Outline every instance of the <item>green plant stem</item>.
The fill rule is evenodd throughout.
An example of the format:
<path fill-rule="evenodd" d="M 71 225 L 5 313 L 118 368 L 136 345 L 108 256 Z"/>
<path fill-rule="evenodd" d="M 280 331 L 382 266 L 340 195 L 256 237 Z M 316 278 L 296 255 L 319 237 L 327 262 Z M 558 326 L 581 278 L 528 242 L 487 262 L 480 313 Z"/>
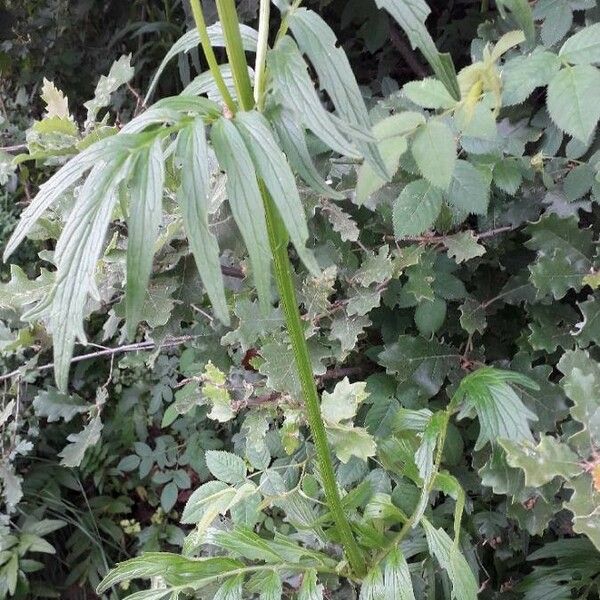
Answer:
<path fill-rule="evenodd" d="M 295 10 L 301 6 L 302 0 L 295 0 L 289 9 L 283 16 L 279 30 L 277 33 L 275 44 L 282 38 L 286 35 L 289 28 L 289 16 Z"/>
<path fill-rule="evenodd" d="M 236 107 L 235 103 L 226 85 L 221 73 L 208 33 L 202 9 L 199 0 L 190 0 L 192 11 L 196 26 L 198 30 L 203 51 L 209 67 L 222 98 L 230 112 L 235 113 Z"/>
<path fill-rule="evenodd" d="M 287 248 L 288 244 L 288 236 L 274 203 L 262 185 L 263 196 L 270 244 L 281 302 L 305 402 L 308 420 L 318 458 L 319 469 L 327 502 L 335 523 L 351 569 L 356 575 L 361 576 L 365 574 L 365 564 L 363 556 L 357 544 L 344 511 L 338 490 L 325 428 L 321 415 L 319 398 L 313 374 L 309 351 L 307 346 L 298 306 Z"/>
<path fill-rule="evenodd" d="M 287 249 L 289 240 L 288 235 L 277 209 L 262 182 L 259 180 L 267 223 L 271 251 L 275 268 L 275 277 L 284 314 L 308 416 L 308 422 L 313 438 L 326 499 L 352 572 L 360 578 L 366 571 L 364 558 L 356 541 L 343 507 L 336 481 L 331 454 L 323 421 L 318 394 L 298 305 L 290 261 Z M 217 0 L 217 5 L 234 82 L 242 110 L 251 110 L 254 106 L 254 95 L 251 84 L 234 0 Z M 263 26 L 262 45 L 266 47 L 266 34 Z M 259 91 L 259 105 L 263 101 Z"/>
<path fill-rule="evenodd" d="M 313 438 L 317 454 L 319 469 L 328 506 L 331 512 L 351 570 L 358 577 L 364 576 L 366 567 L 363 555 L 355 539 L 349 522 L 344 511 L 336 481 L 332 458 L 327 439 L 325 427 L 321 415 L 319 398 L 296 296 L 288 252 L 289 237 L 277 209 L 262 182 L 259 181 L 262 195 L 277 285 L 305 402 L 309 425 Z M 217 6 L 225 38 L 227 52 L 241 108 L 250 111 L 254 106 L 254 95 L 248 73 L 247 63 L 243 48 L 235 4 L 234 0 L 217 0 Z M 263 33 L 262 42 L 266 46 L 266 39 Z"/>
<path fill-rule="evenodd" d="M 443 426 L 438 437 L 432 475 L 426 489 L 425 493 L 429 495 L 433 489 L 435 478 L 440 468 L 443 457 L 443 451 L 445 444 L 450 417 L 453 414 L 452 401 L 445 411 Z M 381 551 L 376 557 L 372 564 L 376 565 L 383 561 L 387 556 L 404 538 L 417 524 L 416 519 L 418 509 L 416 509 L 404 524 L 401 529 Z M 454 534 L 458 539 L 458 531 Z"/>
<path fill-rule="evenodd" d="M 257 50 L 255 66 L 255 76 L 254 99 L 259 110 L 262 110 L 264 106 L 264 98 L 266 74 L 265 70 L 266 56 L 268 48 L 268 42 L 270 15 L 270 0 L 260 0 L 259 22 Z"/>
<path fill-rule="evenodd" d="M 217 0 L 216 3 L 220 21 L 223 29 L 227 53 L 232 71 L 233 78 L 241 108 L 244 110 L 251 110 L 254 105 L 254 99 L 251 82 L 248 72 L 248 66 L 242 41 L 240 32 L 236 6 L 234 0 Z"/>

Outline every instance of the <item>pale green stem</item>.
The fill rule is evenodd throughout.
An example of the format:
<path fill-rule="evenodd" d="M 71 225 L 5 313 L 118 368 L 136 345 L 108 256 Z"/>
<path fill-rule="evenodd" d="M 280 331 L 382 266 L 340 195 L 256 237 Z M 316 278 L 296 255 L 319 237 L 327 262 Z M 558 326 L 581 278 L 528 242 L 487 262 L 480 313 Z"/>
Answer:
<path fill-rule="evenodd" d="M 193 15 L 200 37 L 202 48 L 210 70 L 223 100 L 230 112 L 235 113 L 236 108 L 235 103 L 226 85 L 221 73 L 208 33 L 202 9 L 199 0 L 190 0 Z"/>
<path fill-rule="evenodd" d="M 265 69 L 266 57 L 268 49 L 268 42 L 270 15 L 270 0 L 261 0 L 259 18 L 258 41 L 255 68 L 255 77 L 254 100 L 260 111 L 263 107 L 266 76 Z"/>
<path fill-rule="evenodd" d="M 363 555 L 355 539 L 341 501 L 324 423 L 320 411 L 320 403 L 295 291 L 293 275 L 287 248 L 289 241 L 287 232 L 275 205 L 263 184 L 259 181 L 262 194 L 271 250 L 275 269 L 275 275 L 283 311 L 305 402 L 308 422 L 314 441 L 325 496 L 336 526 L 338 534 L 351 569 L 356 576 L 361 577 L 366 573 L 366 567 Z M 225 37 L 227 51 L 240 103 L 243 110 L 251 110 L 254 105 L 254 98 L 242 44 L 235 4 L 234 0 L 217 0 L 217 5 Z"/>
<path fill-rule="evenodd" d="M 217 0 L 216 3 L 220 21 L 223 29 L 227 53 L 240 105 L 243 110 L 247 111 L 252 109 L 254 105 L 254 100 L 251 82 L 248 72 L 248 67 L 240 32 L 236 6 L 234 0 Z"/>
<path fill-rule="evenodd" d="M 445 444 L 450 417 L 453 412 L 452 401 L 445 411 L 445 416 L 443 426 L 438 438 L 432 476 L 431 477 L 424 493 L 430 494 L 433 488 L 436 475 L 439 471 L 443 457 L 443 451 Z M 410 531 L 418 524 L 416 520 L 418 507 L 403 525 L 401 529 L 381 551 L 376 557 L 373 564 L 376 565 L 383 561 L 392 550 L 397 547 Z M 458 537 L 458 531 L 454 534 Z"/>

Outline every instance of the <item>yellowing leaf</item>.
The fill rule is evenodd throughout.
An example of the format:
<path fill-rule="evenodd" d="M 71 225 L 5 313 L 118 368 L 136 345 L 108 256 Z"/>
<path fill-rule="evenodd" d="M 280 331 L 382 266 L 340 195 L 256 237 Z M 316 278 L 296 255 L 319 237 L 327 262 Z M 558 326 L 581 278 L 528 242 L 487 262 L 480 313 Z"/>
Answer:
<path fill-rule="evenodd" d="M 57 117 L 63 119 L 70 119 L 70 115 L 68 105 L 68 98 L 55 86 L 53 82 L 44 78 L 43 83 L 41 96 L 46 105 L 46 117 Z"/>

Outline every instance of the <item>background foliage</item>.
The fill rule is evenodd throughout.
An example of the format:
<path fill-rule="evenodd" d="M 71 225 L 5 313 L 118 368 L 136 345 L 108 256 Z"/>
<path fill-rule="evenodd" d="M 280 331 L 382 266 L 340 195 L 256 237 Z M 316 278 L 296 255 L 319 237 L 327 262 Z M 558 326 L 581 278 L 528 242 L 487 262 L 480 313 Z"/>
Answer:
<path fill-rule="evenodd" d="M 324 17 L 343 43 L 369 106 L 380 151 L 394 179 L 386 184 L 366 163 L 332 156 L 315 136 L 308 137 L 310 151 L 322 177 L 337 191 L 331 197 L 301 188 L 321 275 L 313 278 L 298 265 L 296 276 L 328 432 L 337 458 L 337 478 L 364 545 L 377 550 L 387 541 L 385 535 L 425 501 L 426 528 L 416 529 L 402 542 L 417 598 L 470 598 L 451 571 L 444 575 L 446 540 L 460 531 L 460 548 L 484 598 L 596 598 L 600 536 L 599 390 L 598 205 L 600 190 L 597 124 L 600 114 L 600 9 L 592 0 L 519 2 L 434 4 L 426 25 L 441 52 L 450 52 L 458 71 L 459 103 L 447 90 L 395 21 L 374 2 L 307 2 Z M 112 565 L 144 551 L 188 551 L 200 543 L 192 534 L 212 527 L 214 553 L 241 544 L 232 525 L 293 537 L 315 551 L 325 570 L 339 557 L 339 547 L 321 535 L 327 521 L 298 389 L 279 309 L 265 316 L 258 304 L 246 256 L 226 204 L 223 175 L 214 169 L 211 220 L 223 252 L 222 265 L 234 325 L 225 328 L 215 320 L 188 248 L 174 194 L 179 174 L 167 171 L 163 214 L 152 275 L 135 340 L 127 341 L 125 327 L 126 207 L 118 205 L 97 273 L 98 297 L 85 304 L 88 347 L 78 346 L 67 394 L 54 388 L 50 332 L 46 319 L 27 321 L 22 315 L 53 286 L 52 252 L 76 197 L 68 193 L 38 224 L 2 272 L 0 288 L 0 360 L 4 393 L 0 412 L 3 509 L 0 533 L 0 596 L 88 598 Z M 167 50 L 192 24 L 182 2 L 6 2 L 0 16 L 1 119 L 2 246 L 42 181 L 77 147 L 142 113 L 144 93 Z M 181 92 L 204 68 L 195 49 L 173 58 L 158 83 L 157 98 Z M 286 593 L 317 594 L 323 585 L 328 597 L 353 598 L 353 584 L 333 574 L 316 582 L 309 575 L 284 578 Z M 450 406 L 456 414 L 441 440 L 436 419 Z M 239 3 L 244 21 L 256 25 L 257 2 Z M 444 450 L 437 479 L 432 473 L 435 446 Z M 123 582 L 103 597 L 126 597 L 129 584 Z M 372 574 L 364 588 L 374 590 L 385 572 Z M 11 161 L 26 150 L 37 160 Z"/>

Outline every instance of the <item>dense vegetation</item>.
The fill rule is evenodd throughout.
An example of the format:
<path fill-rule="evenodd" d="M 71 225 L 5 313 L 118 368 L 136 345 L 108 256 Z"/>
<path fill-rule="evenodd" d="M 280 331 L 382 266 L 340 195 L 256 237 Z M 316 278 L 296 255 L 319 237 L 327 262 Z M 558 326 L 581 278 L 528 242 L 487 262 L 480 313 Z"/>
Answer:
<path fill-rule="evenodd" d="M 423 0 L 275 1 L 234 0 L 139 0 L 131 3 L 54 0 L 6 1 L 0 11 L 0 241 L 6 260 L 0 268 L 0 598 L 53 598 L 348 599 L 598 599 L 600 594 L 600 258 L 597 246 L 600 233 L 600 7 L 595 0 L 459 0 L 428 7 Z"/>

